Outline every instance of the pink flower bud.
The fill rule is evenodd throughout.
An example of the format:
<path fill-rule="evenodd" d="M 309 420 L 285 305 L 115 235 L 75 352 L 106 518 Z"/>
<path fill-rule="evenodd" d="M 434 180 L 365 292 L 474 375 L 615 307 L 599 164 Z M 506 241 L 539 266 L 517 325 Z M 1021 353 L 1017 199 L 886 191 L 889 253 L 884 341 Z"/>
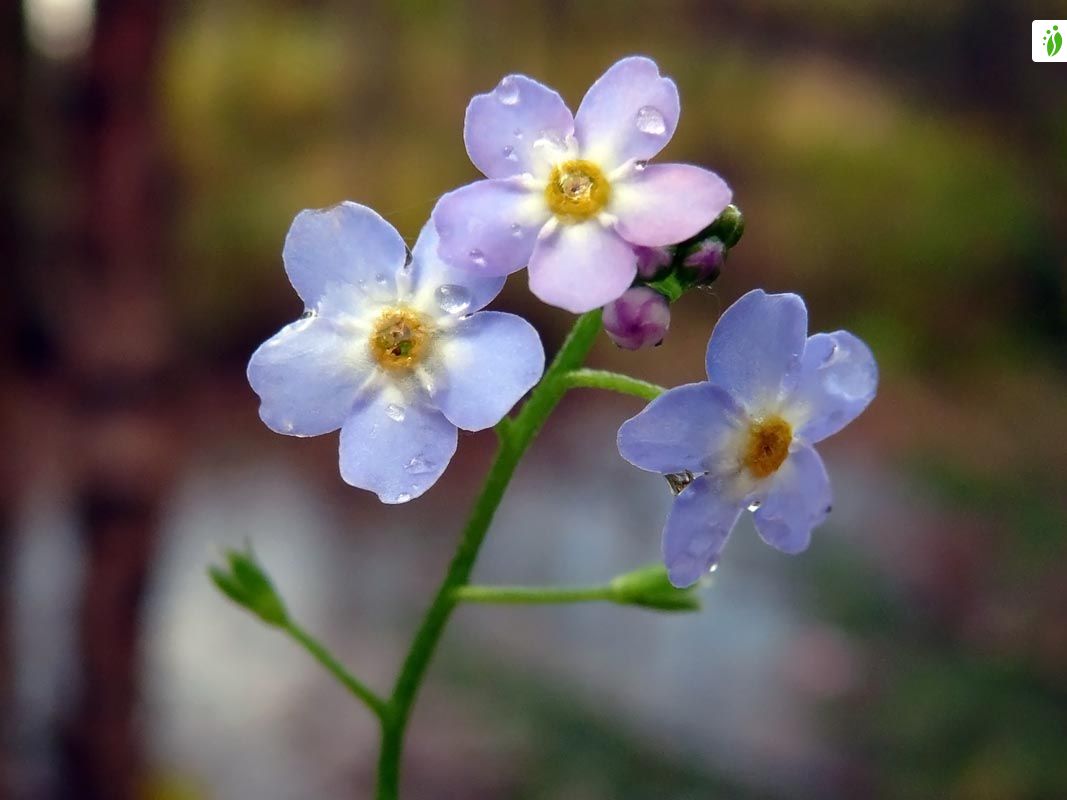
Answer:
<path fill-rule="evenodd" d="M 702 242 L 685 257 L 681 268 L 688 271 L 695 283 L 708 283 L 717 278 L 725 259 L 725 247 L 722 241 L 716 237 L 710 237 Z"/>
<path fill-rule="evenodd" d="M 671 264 L 673 254 L 670 247 L 649 247 L 636 245 L 632 248 L 637 256 L 637 273 L 640 278 L 646 280 L 651 280 Z"/>
<path fill-rule="evenodd" d="M 604 307 L 603 320 L 605 331 L 615 344 L 624 349 L 635 350 L 661 343 L 669 327 L 670 317 L 669 304 L 664 296 L 647 287 L 634 287 L 627 290 L 621 297 Z"/>

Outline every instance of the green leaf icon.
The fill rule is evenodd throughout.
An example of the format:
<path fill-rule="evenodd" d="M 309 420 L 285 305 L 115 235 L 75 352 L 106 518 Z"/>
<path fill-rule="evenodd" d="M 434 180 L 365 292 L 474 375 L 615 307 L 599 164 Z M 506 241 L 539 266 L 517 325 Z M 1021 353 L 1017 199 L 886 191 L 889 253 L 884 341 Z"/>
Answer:
<path fill-rule="evenodd" d="M 1063 43 L 1063 39 L 1061 33 L 1057 31 L 1048 41 L 1046 45 L 1047 53 L 1050 57 L 1054 56 L 1061 50 Z"/>

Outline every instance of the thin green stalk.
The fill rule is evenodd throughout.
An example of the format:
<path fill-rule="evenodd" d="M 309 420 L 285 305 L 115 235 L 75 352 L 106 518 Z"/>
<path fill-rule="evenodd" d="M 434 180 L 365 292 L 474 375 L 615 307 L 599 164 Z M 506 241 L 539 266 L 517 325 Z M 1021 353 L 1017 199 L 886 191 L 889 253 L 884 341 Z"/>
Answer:
<path fill-rule="evenodd" d="M 384 722 L 387 714 L 387 703 L 350 673 L 334 657 L 327 648 L 293 621 L 286 621 L 280 628 L 286 632 L 342 684 L 347 690 L 361 701 Z"/>
<path fill-rule="evenodd" d="M 468 585 L 455 588 L 452 596 L 457 602 L 472 603 L 528 605 L 541 604 L 565 604 L 583 602 L 615 602 L 616 593 L 613 587 L 608 585 L 585 587 L 539 587 L 517 586 L 474 586 Z"/>
<path fill-rule="evenodd" d="M 647 400 L 653 400 L 665 391 L 664 387 L 621 374 L 608 371 L 587 369 L 575 369 L 562 375 L 561 379 L 568 388 L 596 388 L 634 396 Z"/>
<path fill-rule="evenodd" d="M 601 313 L 597 309 L 579 317 L 556 357 L 517 415 L 497 427 L 499 446 L 482 490 L 475 503 L 450 566 L 415 636 L 389 700 L 386 714 L 382 716 L 382 746 L 379 760 L 376 798 L 380 800 L 398 800 L 400 764 L 406 727 L 417 692 L 439 640 L 457 602 L 453 592 L 459 587 L 467 584 L 481 545 L 512 476 L 522 456 L 567 389 L 560 376 L 580 366 L 592 346 L 601 327 Z"/>

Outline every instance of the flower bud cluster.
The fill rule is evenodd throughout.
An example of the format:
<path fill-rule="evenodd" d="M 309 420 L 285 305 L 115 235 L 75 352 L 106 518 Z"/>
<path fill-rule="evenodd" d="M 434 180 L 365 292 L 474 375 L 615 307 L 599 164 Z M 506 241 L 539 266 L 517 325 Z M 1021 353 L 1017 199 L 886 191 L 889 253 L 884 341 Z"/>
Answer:
<path fill-rule="evenodd" d="M 731 204 L 712 223 L 691 239 L 669 247 L 633 247 L 637 258 L 637 278 L 633 286 L 621 296 L 604 307 L 603 316 L 605 331 L 615 344 L 623 349 L 636 350 L 661 344 L 669 328 L 670 320 L 669 305 L 693 287 L 710 285 L 718 278 L 730 249 L 738 243 L 744 231 L 744 219 L 737 206 Z"/>

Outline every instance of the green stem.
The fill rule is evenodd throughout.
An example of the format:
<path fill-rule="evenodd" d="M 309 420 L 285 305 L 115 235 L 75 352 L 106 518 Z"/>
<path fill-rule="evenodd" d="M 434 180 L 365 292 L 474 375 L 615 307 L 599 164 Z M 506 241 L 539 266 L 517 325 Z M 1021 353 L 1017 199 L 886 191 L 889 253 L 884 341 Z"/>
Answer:
<path fill-rule="evenodd" d="M 609 585 L 586 587 L 538 587 L 516 586 L 468 586 L 459 587 L 453 591 L 453 597 L 457 602 L 473 603 L 530 605 L 535 604 L 563 604 L 583 602 L 616 601 L 616 591 Z"/>
<path fill-rule="evenodd" d="M 342 684 L 347 690 L 360 700 L 384 722 L 387 712 L 387 703 L 351 674 L 343 665 L 338 662 L 325 646 L 294 622 L 286 621 L 280 628 L 286 632 Z"/>
<path fill-rule="evenodd" d="M 397 800 L 399 791 L 399 775 L 405 730 L 417 692 L 442 633 L 457 603 L 454 593 L 457 588 L 467 584 L 481 545 L 512 476 L 522 456 L 567 389 L 560 376 L 580 366 L 601 329 L 601 310 L 594 310 L 579 317 L 554 360 L 517 415 L 498 426 L 499 447 L 480 494 L 475 503 L 450 566 L 416 634 L 400 672 L 382 722 L 383 736 L 378 768 L 377 800 Z"/>
<path fill-rule="evenodd" d="M 653 400 L 665 391 L 664 387 L 621 374 L 608 371 L 587 369 L 576 369 L 562 375 L 561 379 L 568 388 L 596 388 L 634 396 L 647 400 Z"/>

